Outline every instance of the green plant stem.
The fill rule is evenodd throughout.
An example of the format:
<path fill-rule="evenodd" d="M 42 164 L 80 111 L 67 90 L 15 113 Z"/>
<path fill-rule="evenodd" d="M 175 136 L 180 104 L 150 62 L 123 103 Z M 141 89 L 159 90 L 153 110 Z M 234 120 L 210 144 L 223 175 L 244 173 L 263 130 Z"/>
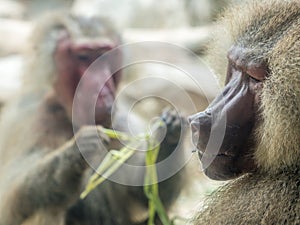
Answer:
<path fill-rule="evenodd" d="M 123 147 L 119 152 L 119 157 L 114 157 L 112 153 L 109 152 L 104 159 L 96 171 L 97 172 L 93 174 L 89 180 L 87 185 L 84 191 L 81 193 L 80 198 L 83 199 L 93 190 L 99 185 L 102 183 L 111 175 L 128 159 L 135 153 L 137 147 L 139 147 L 139 143 L 135 142 L 131 142 L 130 146 L 133 146 L 129 148 L 127 147 Z M 116 150 L 111 150 L 114 151 Z"/>
<path fill-rule="evenodd" d="M 171 221 L 170 221 L 162 203 L 159 196 L 159 191 L 157 177 L 157 173 L 155 164 L 159 153 L 160 148 L 160 144 L 155 147 L 155 143 L 149 139 L 148 142 L 148 150 L 146 154 L 146 163 L 147 169 L 145 179 L 144 187 L 144 191 L 146 195 L 149 200 L 149 214 L 148 225 L 154 225 L 155 215 L 156 212 L 164 225 L 171 225 Z"/>
<path fill-rule="evenodd" d="M 149 201 L 148 205 L 149 209 L 148 213 L 149 217 L 148 221 L 148 225 L 154 225 L 155 221 L 155 216 L 157 212 L 157 214 L 164 225 L 172 225 L 170 220 L 159 197 L 159 191 L 157 177 L 156 163 L 160 148 L 160 145 L 152 138 L 154 133 L 163 125 L 163 121 L 158 121 L 160 122 L 155 123 L 151 131 L 145 134 L 139 135 L 136 137 L 132 137 L 122 132 L 117 131 L 104 128 L 100 128 L 100 130 L 111 138 L 116 139 L 120 139 L 125 141 L 129 141 L 129 144 L 118 151 L 116 150 L 111 150 L 105 157 L 102 162 L 99 166 L 96 171 L 91 177 L 84 191 L 80 196 L 83 200 L 90 192 L 103 182 L 110 176 L 127 160 L 134 154 L 137 149 L 142 146 L 143 142 L 140 140 L 146 140 L 148 145 L 147 152 L 145 158 L 146 169 L 144 183 L 144 192 Z"/>
<path fill-rule="evenodd" d="M 101 127 L 100 130 L 111 138 L 116 139 L 120 139 L 126 141 L 131 140 L 132 138 L 132 137 L 128 135 L 123 132 L 118 131 Z"/>

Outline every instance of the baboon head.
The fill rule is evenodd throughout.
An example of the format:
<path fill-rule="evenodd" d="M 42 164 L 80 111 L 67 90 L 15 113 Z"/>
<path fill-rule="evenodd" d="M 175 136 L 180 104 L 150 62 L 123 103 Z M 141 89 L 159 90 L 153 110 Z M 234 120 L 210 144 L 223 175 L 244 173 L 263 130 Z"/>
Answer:
<path fill-rule="evenodd" d="M 111 110 L 115 97 L 116 89 L 119 83 L 121 76 L 120 66 L 122 58 L 121 53 L 118 49 L 112 54 L 105 54 L 116 47 L 121 43 L 119 34 L 109 22 L 102 18 L 74 16 L 70 14 L 57 13 L 57 16 L 50 15 L 49 19 L 45 18 L 45 22 L 36 27 L 35 35 L 33 41 L 34 45 L 32 54 L 34 57 L 30 66 L 29 71 L 34 71 L 34 74 L 28 74 L 27 80 L 30 86 L 34 85 L 37 87 L 48 86 L 54 90 L 57 100 L 65 110 L 71 121 L 73 115 L 73 122 L 78 126 L 90 124 L 99 124 L 106 125 L 111 119 Z M 34 80 L 38 83 L 31 84 L 33 79 L 31 75 L 36 76 Z"/>
<path fill-rule="evenodd" d="M 288 1 L 271 0 L 273 1 L 255 1 L 248 5 L 241 7 L 234 7 L 225 13 L 224 19 L 220 24 L 221 33 L 212 49 L 218 51 L 213 59 L 227 58 L 227 72 L 225 80 L 225 86 L 221 94 L 210 104 L 206 110 L 189 117 L 193 133 L 193 140 L 198 150 L 206 175 L 213 179 L 222 180 L 234 178 L 242 174 L 259 170 L 271 173 L 280 171 L 288 167 L 299 166 L 300 160 L 300 38 L 300 2 L 296 0 Z M 218 136 L 221 143 L 218 149 L 214 149 L 214 145 L 208 145 L 211 136 Z M 226 51 L 219 47 L 227 42 L 224 39 L 230 42 Z M 220 65 L 221 63 L 215 61 L 212 63 Z M 222 122 L 225 124 L 222 132 Z M 271 6 L 276 4 L 276 8 Z M 225 66 L 222 71 L 226 71 Z M 225 51 L 227 55 L 222 54 Z"/>

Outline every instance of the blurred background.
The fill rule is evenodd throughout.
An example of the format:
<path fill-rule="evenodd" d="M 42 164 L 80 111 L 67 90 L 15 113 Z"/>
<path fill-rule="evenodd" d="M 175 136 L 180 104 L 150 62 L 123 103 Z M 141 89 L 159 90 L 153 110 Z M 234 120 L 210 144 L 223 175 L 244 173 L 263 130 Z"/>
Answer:
<path fill-rule="evenodd" d="M 204 109 L 218 92 L 219 88 L 217 81 L 210 73 L 205 63 L 200 62 L 196 68 L 192 62 L 202 58 L 215 29 L 214 21 L 218 18 L 219 13 L 231 2 L 224 0 L 100 0 L 50 0 L 46 1 L 36 0 L 0 0 L 0 107 L 9 100 L 20 87 L 24 61 L 26 60 L 26 51 L 31 40 L 30 36 L 32 28 L 42 15 L 53 10 L 67 10 L 73 13 L 88 16 L 96 15 L 109 18 L 116 27 L 120 30 L 125 44 L 143 41 L 155 41 L 171 43 L 186 49 L 186 54 L 182 54 L 178 57 L 169 52 L 157 52 L 157 50 L 130 52 L 141 57 L 154 54 L 163 54 L 175 64 L 183 65 L 195 72 L 197 81 L 201 83 L 201 88 L 179 70 L 157 64 L 136 65 L 126 69 L 124 74 L 123 87 L 134 80 L 154 74 L 179 85 L 192 99 L 194 107 L 185 106 L 186 102 L 178 97 L 178 90 L 165 82 L 159 82 L 151 84 L 145 83 L 140 92 L 130 86 L 122 93 L 122 101 L 124 105 L 132 101 L 139 100 L 149 93 L 154 93 L 158 96 L 164 96 L 163 93 L 168 93 L 169 98 L 175 95 L 176 107 L 185 115 L 189 115 Z M 172 210 L 172 214 L 179 217 L 193 214 L 199 206 L 200 199 L 218 187 L 222 183 L 210 181 L 201 172 L 198 157 L 194 154 L 187 165 L 189 182 Z M 147 98 L 139 103 L 134 110 L 149 119 L 158 114 L 169 102 L 153 98 Z M 190 152 L 194 147 L 187 142 L 187 148 Z"/>

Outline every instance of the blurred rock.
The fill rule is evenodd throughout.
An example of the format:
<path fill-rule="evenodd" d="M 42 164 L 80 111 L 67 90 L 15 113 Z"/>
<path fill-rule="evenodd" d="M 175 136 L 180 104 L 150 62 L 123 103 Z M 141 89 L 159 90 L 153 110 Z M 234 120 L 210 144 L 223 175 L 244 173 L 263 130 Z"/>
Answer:
<path fill-rule="evenodd" d="M 185 0 L 186 5 L 185 3 L 186 12 L 190 26 L 197 26 L 209 23 L 212 19 L 213 4 L 213 0 Z"/>
<path fill-rule="evenodd" d="M 201 54 L 205 48 L 209 40 L 214 29 L 214 26 L 204 26 L 202 27 L 191 27 L 167 29 L 135 29 L 129 28 L 124 30 L 123 39 L 125 43 L 147 41 L 157 41 L 170 43 L 182 46 L 189 49 L 197 54 Z"/>
<path fill-rule="evenodd" d="M 234 0 L 185 0 L 186 4 L 186 10 L 189 22 L 191 26 L 199 26 L 210 23 L 216 20 L 216 19 L 220 13 L 229 3 L 233 1 Z"/>
<path fill-rule="evenodd" d="M 25 13 L 25 7 L 22 3 L 10 0 L 1 0 L 0 7 L 0 18 L 18 19 L 20 19 L 24 17 Z"/>
<path fill-rule="evenodd" d="M 21 83 L 21 77 L 23 65 L 23 57 L 19 55 L 11 55 L 13 56 L 5 57 L 1 57 L 0 60 L 0 102 L 2 103 L 7 101 L 13 94 L 19 90 Z"/>
<path fill-rule="evenodd" d="M 184 9 L 184 1 L 164 0 L 157 1 L 155 0 L 141 0 L 136 2 L 133 6 L 131 17 L 131 22 L 128 27 L 147 28 L 175 28 L 184 27 L 188 26 L 188 19 Z"/>
<path fill-rule="evenodd" d="M 108 1 L 104 0 L 93 0 L 89 1 L 81 0 L 75 0 L 72 9 L 75 14 L 90 15 L 99 15 L 110 18 L 111 20 L 121 28 L 176 28 L 192 26 L 197 26 L 207 24 L 216 18 L 216 15 L 232 0 L 163 0 L 159 1 L 153 0 L 112 0 Z"/>
<path fill-rule="evenodd" d="M 125 102 L 130 109 L 143 116 L 149 119 L 159 115 L 162 109 L 167 106 L 175 107 L 185 115 L 193 114 L 204 109 L 212 100 L 219 91 L 218 83 L 211 71 L 201 59 L 191 51 L 177 45 L 161 42 L 142 42 L 125 45 L 124 70 L 123 68 L 124 78 L 124 82 L 121 88 L 119 98 L 119 102 Z"/>
<path fill-rule="evenodd" d="M 0 56 L 3 56 L 11 54 L 19 53 L 23 51 L 27 48 L 28 40 L 28 38 L 31 32 L 32 26 L 30 22 L 25 22 L 17 20 L 9 19 L 0 19 L 0 34 L 1 32 L 0 41 Z"/>
<path fill-rule="evenodd" d="M 121 28 L 131 27 L 134 28 L 171 28 L 188 26 L 188 21 L 184 7 L 184 1 L 164 0 L 159 1 L 151 0 L 112 0 L 108 1 L 104 0 L 93 0 L 89 1 L 81 0 L 75 0 L 72 10 L 75 14 L 92 15 L 99 15 L 110 18 L 111 20 Z"/>
<path fill-rule="evenodd" d="M 73 0 L 50 0 L 46 1 L 36 0 L 18 0 L 18 1 L 23 3 L 26 9 L 25 13 L 25 17 L 28 19 L 35 19 L 42 15 L 44 13 L 48 11 L 57 10 L 69 10 L 73 3 Z"/>

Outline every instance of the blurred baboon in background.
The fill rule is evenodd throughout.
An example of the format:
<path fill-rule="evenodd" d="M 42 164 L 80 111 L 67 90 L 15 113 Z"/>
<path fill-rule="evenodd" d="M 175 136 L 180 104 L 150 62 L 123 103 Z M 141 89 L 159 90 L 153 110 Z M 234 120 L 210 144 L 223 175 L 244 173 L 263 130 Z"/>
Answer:
<path fill-rule="evenodd" d="M 34 224 L 38 225 L 47 224 L 75 224 L 128 225 L 146 223 L 148 217 L 147 208 L 148 201 L 143 192 L 143 187 L 133 187 L 107 181 L 95 190 L 84 200 L 80 200 L 79 196 L 92 172 L 87 162 L 99 164 L 107 149 L 120 147 L 120 143 L 114 143 L 105 136 L 95 124 L 110 128 L 114 124 L 114 129 L 127 131 L 127 124 L 142 132 L 144 125 L 136 118 L 126 118 L 119 109 L 112 110 L 118 85 L 122 75 L 122 71 L 118 70 L 122 60 L 122 52 L 117 50 L 113 58 L 104 54 L 120 45 L 120 36 L 110 23 L 102 19 L 94 18 L 77 17 L 66 13 L 51 14 L 40 22 L 36 28 L 31 55 L 24 76 L 23 86 L 20 95 L 6 106 L 3 112 L 0 127 L 0 225 Z M 177 113 L 168 111 L 161 115 L 166 124 L 167 133 L 162 142 L 158 161 L 162 160 L 175 152 L 174 164 L 180 163 L 182 159 L 182 152 L 178 150 L 181 131 L 181 119 Z M 180 191 L 182 182 L 182 171 L 159 184 L 161 197 L 166 207 L 170 206 Z M 122 169 L 115 174 L 128 182 L 143 181 L 144 177 L 144 169 L 129 171 Z M 131 159 L 135 166 L 144 166 L 144 153 L 140 152 Z M 84 78 L 84 74 L 93 61 L 100 56 L 104 57 L 100 64 L 89 71 L 89 75 Z M 103 145 L 96 144 L 102 139 Z M 75 94 L 78 87 L 81 91 Z"/>

